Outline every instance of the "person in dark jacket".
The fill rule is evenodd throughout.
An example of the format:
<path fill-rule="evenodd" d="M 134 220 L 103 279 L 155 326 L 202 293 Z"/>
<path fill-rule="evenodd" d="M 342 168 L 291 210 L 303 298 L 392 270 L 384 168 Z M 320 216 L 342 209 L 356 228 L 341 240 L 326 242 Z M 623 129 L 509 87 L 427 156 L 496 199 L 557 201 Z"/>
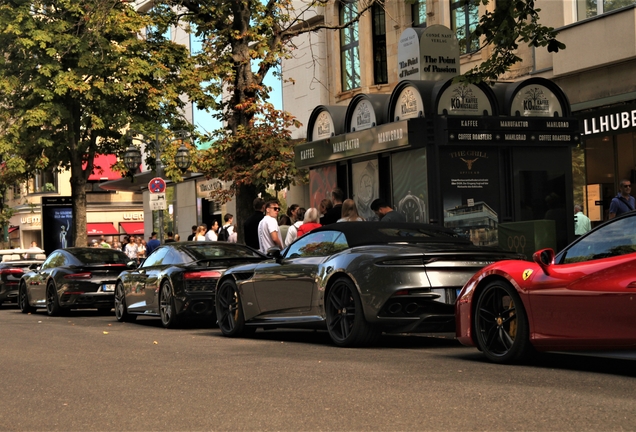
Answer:
<path fill-rule="evenodd" d="M 331 200 L 334 206 L 326 212 L 320 219 L 321 225 L 326 225 L 330 224 L 335 223 L 342 217 L 342 206 L 344 198 L 344 192 L 339 188 L 337 187 L 332 190 L 331 195 Z"/>
<path fill-rule="evenodd" d="M 258 196 L 253 202 L 254 213 L 243 224 L 245 240 L 245 244 L 259 251 L 259 244 L 258 227 L 260 222 L 264 216 L 264 209 L 265 203 L 263 199 Z"/>

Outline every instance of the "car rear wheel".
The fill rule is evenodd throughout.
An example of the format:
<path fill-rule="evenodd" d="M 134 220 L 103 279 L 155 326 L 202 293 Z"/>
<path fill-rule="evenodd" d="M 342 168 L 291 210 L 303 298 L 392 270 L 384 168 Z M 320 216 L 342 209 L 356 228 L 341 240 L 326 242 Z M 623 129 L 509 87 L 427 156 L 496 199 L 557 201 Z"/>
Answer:
<path fill-rule="evenodd" d="M 364 346 L 373 344 L 378 339 L 380 332 L 365 320 L 361 301 L 356 288 L 352 282 L 346 278 L 341 278 L 336 280 L 328 293 L 325 306 L 328 331 L 332 340 L 337 346 L 346 347 Z"/>
<path fill-rule="evenodd" d="M 526 312 L 519 296 L 516 291 L 508 282 L 496 281 L 489 283 L 480 294 L 476 302 L 476 307 L 474 315 L 474 326 L 478 344 L 482 351 L 489 360 L 498 363 L 510 363 L 522 360 L 528 356 L 532 349 L 529 339 L 529 327 Z"/>
<path fill-rule="evenodd" d="M 125 292 L 123 284 L 121 282 L 117 284 L 115 292 L 114 304 L 116 319 L 120 322 L 130 322 L 135 321 L 136 315 L 128 314 L 125 296 Z"/>
<path fill-rule="evenodd" d="M 24 283 L 21 283 L 19 287 L 18 298 L 18 305 L 22 313 L 33 313 L 35 310 L 35 308 L 29 304 L 26 286 Z"/>
<path fill-rule="evenodd" d="M 216 312 L 218 319 L 218 325 L 224 336 L 233 337 L 249 336 L 255 332 L 255 328 L 246 326 L 242 304 L 241 296 L 234 280 L 226 279 L 221 284 L 217 291 L 216 298 Z"/>
<path fill-rule="evenodd" d="M 177 327 L 179 319 L 177 315 L 174 297 L 172 294 L 171 286 L 168 282 L 164 282 L 161 286 L 160 297 L 160 313 L 162 324 L 165 328 L 171 329 Z"/>
<path fill-rule="evenodd" d="M 61 306 L 60 308 L 57 292 L 53 284 L 48 284 L 46 292 L 46 304 L 47 314 L 50 316 L 57 316 L 61 314 Z"/>

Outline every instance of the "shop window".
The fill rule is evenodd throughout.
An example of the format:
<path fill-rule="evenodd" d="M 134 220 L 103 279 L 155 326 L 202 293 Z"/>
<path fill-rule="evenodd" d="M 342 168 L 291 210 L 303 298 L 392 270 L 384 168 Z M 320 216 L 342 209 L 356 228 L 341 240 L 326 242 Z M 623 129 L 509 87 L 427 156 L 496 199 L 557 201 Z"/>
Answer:
<path fill-rule="evenodd" d="M 342 76 L 342 91 L 348 91 L 360 87 L 360 68 L 359 45 L 359 26 L 357 21 L 340 31 L 341 72 Z M 348 23 L 355 19 L 358 13 L 357 3 L 341 3 L 340 8 L 340 26 Z"/>
<path fill-rule="evenodd" d="M 386 33 L 385 11 L 382 5 L 374 4 L 372 11 L 373 20 L 372 24 L 373 40 L 374 70 L 374 84 L 384 84 L 388 83 L 387 66 Z"/>
<path fill-rule="evenodd" d="M 34 174 L 32 178 L 28 180 L 28 193 L 40 193 L 55 192 L 57 188 L 56 176 L 52 168 L 47 170 L 38 171 Z"/>
<path fill-rule="evenodd" d="M 622 8 L 636 4 L 636 0 L 576 0 L 577 10 L 577 19 L 578 21 L 590 18 Z"/>
<path fill-rule="evenodd" d="M 426 21 L 427 16 L 426 11 L 426 0 L 420 0 L 414 2 L 411 6 L 412 27 L 426 27 L 427 24 Z"/>
<path fill-rule="evenodd" d="M 474 52 L 479 49 L 479 39 L 474 35 L 474 31 L 479 22 L 479 15 L 478 8 L 479 2 L 475 0 L 451 0 L 451 13 L 452 27 L 456 34 L 460 49 L 460 54 L 464 54 Z"/>

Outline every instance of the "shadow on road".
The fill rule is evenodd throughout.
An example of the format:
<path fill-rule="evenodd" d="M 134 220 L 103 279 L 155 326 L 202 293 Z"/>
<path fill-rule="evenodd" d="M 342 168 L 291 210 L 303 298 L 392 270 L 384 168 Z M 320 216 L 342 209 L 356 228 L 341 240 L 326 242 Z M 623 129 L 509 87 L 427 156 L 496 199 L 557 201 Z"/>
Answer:
<path fill-rule="evenodd" d="M 390 349 L 399 348 L 424 349 L 447 348 L 463 348 L 453 337 L 426 337 L 423 335 L 407 335 L 383 334 L 376 344 L 372 345 L 367 349 L 382 349 L 386 348 Z M 300 343 L 329 346 L 335 346 L 326 330 L 281 329 L 264 330 L 260 329 L 249 339 L 258 340 L 294 343 Z M 210 333 L 210 337 L 225 337 L 219 332 Z"/>
<path fill-rule="evenodd" d="M 512 365 L 502 365 L 499 367 L 526 367 L 548 369 L 559 369 L 572 371 L 600 373 L 630 377 L 636 377 L 636 370 L 634 361 L 636 357 L 632 358 L 612 358 L 600 357 L 601 354 L 591 355 L 556 353 L 538 353 L 528 360 L 518 364 Z M 474 351 L 459 353 L 451 357 L 461 360 L 478 363 L 490 363 L 482 354 L 475 349 Z"/>

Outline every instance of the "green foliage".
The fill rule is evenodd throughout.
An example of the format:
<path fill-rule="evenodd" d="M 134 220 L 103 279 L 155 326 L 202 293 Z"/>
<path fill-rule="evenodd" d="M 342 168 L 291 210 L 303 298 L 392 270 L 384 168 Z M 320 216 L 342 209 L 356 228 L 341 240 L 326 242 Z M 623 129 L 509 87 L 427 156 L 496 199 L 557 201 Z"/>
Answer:
<path fill-rule="evenodd" d="M 495 81 L 522 59 L 515 53 L 521 43 L 536 47 L 547 47 L 549 52 L 556 52 L 560 49 L 565 49 L 565 45 L 556 39 L 557 33 L 553 28 L 544 26 L 539 23 L 539 15 L 540 9 L 536 8 L 534 0 L 496 0 L 494 11 L 485 13 L 481 18 L 479 24 L 474 31 L 475 36 L 482 38 L 482 49 L 488 46 L 492 46 L 493 50 L 489 58 L 476 67 L 464 74 L 462 78 L 470 82 Z M 479 0 L 483 6 L 489 5 L 489 0 Z"/>
<path fill-rule="evenodd" d="M 6 179 L 23 177 L 40 168 L 69 169 L 76 206 L 85 204 L 84 184 L 94 167 L 93 161 L 95 154 L 123 153 L 125 144 L 121 134 L 128 125 L 149 129 L 156 124 L 181 128 L 188 123 L 179 114 L 185 103 L 180 97 L 193 83 L 183 78 L 194 65 L 185 46 L 167 41 L 152 32 L 145 38 L 145 29 L 155 26 L 152 16 L 138 13 L 131 5 L 120 0 L 0 0 L 0 103 L 4 111 L 0 116 L 0 156 L 6 163 Z M 85 236 L 85 228 L 77 225 L 75 234 Z"/>

